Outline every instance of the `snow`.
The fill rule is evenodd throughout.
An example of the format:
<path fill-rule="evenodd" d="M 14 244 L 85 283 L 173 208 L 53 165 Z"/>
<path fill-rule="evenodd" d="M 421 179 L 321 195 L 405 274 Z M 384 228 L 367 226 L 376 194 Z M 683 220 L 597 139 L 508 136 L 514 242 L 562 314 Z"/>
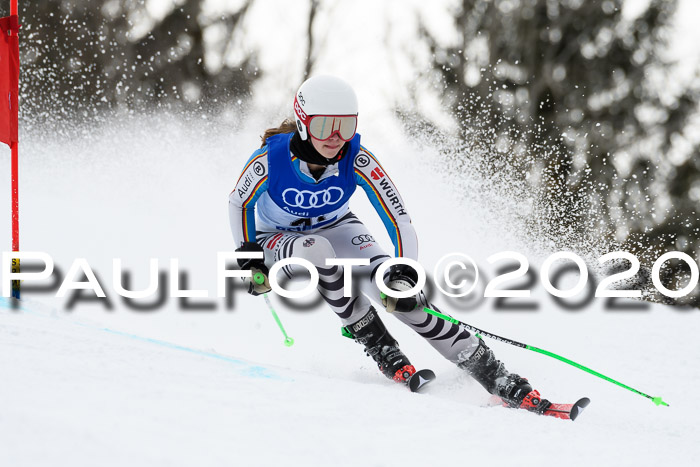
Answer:
<path fill-rule="evenodd" d="M 111 308 L 101 301 L 55 299 L 52 292 L 31 290 L 26 282 L 21 309 L 13 311 L 6 299 L 0 306 L 0 457 L 2 465 L 148 465 L 429 465 L 474 464 L 534 466 L 551 465 L 694 465 L 700 452 L 697 401 L 698 311 L 649 304 L 644 310 L 610 311 L 599 298 L 576 310 L 562 309 L 536 282 L 530 299 L 538 308 L 533 311 L 498 311 L 490 300 L 475 300 L 473 306 L 433 293 L 434 302 L 457 318 L 494 333 L 561 354 L 653 396 L 662 396 L 671 407 L 656 407 L 647 399 L 543 355 L 492 341 L 488 342 L 510 369 L 528 377 L 544 396 L 561 403 L 586 395 L 593 401 L 576 423 L 488 406 L 489 395 L 390 315 L 384 321 L 416 366 L 432 368 L 439 377 L 427 394 L 412 394 L 383 377 L 357 344 L 340 336 L 340 323 L 325 306 L 311 300 L 295 304 L 272 296 L 272 301 L 295 345 L 288 348 L 262 299 L 248 296 L 240 287 L 235 290 L 231 307 L 216 297 L 216 252 L 232 250 L 225 201 L 242 165 L 259 143 L 258 136 L 269 122 L 261 114 L 242 124 L 221 119 L 196 120 L 166 115 L 146 116 L 128 115 L 64 136 L 29 134 L 22 139 L 21 194 L 22 250 L 48 252 L 65 275 L 74 258 L 86 258 L 106 290 Z M 508 214 L 518 202 L 498 192 L 463 193 L 445 181 L 437 151 L 407 140 L 391 122 L 381 128 L 363 127 L 363 141 L 380 159 L 402 194 L 420 237 L 420 258 L 429 274 L 440 256 L 456 250 L 474 257 L 488 281 L 495 269 L 485 258 L 505 249 L 525 254 L 535 269 L 544 259 L 540 248 L 521 237 Z M 122 258 L 136 288 L 146 286 L 148 258 L 154 257 L 166 265 L 169 258 L 179 258 L 189 288 L 208 290 L 211 298 L 190 300 L 188 305 L 171 299 L 149 310 L 136 310 L 115 294 L 111 279 L 111 259 Z M 389 241 L 376 214 L 360 192 L 352 207 L 388 250 Z M 0 220 L 0 241 L 9 246 L 9 215 Z"/>
<path fill-rule="evenodd" d="M 662 389 L 671 408 L 658 408 L 642 399 L 530 354 L 525 359 L 543 386 L 560 395 L 587 393 L 594 402 L 575 423 L 482 405 L 488 400 L 456 370 L 441 368 L 438 381 L 427 395 L 411 394 L 368 369 L 345 368 L 345 376 L 281 367 L 270 361 L 261 364 L 119 332 L 36 311 L 36 303 L 21 311 L 10 311 L 4 301 L 0 331 L 0 358 L 4 379 L 0 392 L 5 405 L 0 425 L 6 465 L 202 465 L 330 465 L 444 465 L 466 458 L 471 462 L 489 462 L 500 466 L 515 458 L 520 465 L 590 465 L 594 462 L 618 465 L 690 465 L 697 452 L 694 402 L 688 399 L 685 383 L 697 383 L 697 377 L 683 378 L 693 370 L 690 360 L 677 356 L 672 369 L 657 362 L 674 356 L 674 344 L 659 346 L 649 355 L 635 355 L 633 343 L 615 344 L 614 333 L 602 332 L 595 347 L 576 342 L 573 347 L 584 349 L 587 358 L 639 382 Z M 337 368 L 342 362 L 340 345 L 326 346 L 317 359 Z M 279 341 L 272 336 L 267 345 L 273 346 Z M 294 352 L 279 345 L 279 353 Z M 651 320 L 647 324 L 655 326 L 664 320 Z"/>

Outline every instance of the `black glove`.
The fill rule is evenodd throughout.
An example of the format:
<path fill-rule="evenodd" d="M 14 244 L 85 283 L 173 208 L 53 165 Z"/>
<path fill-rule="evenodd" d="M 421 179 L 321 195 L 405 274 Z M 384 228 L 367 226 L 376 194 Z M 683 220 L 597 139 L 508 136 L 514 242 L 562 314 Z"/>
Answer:
<path fill-rule="evenodd" d="M 264 259 L 237 259 L 240 269 L 250 269 L 252 276 L 246 279 L 248 286 L 248 293 L 255 296 L 270 292 L 271 290 L 268 277 L 269 271 L 264 262 Z M 234 251 L 239 252 L 263 252 L 263 248 L 258 244 L 254 242 L 243 242 L 240 247 Z M 262 280 L 255 281 L 256 277 Z"/>
<path fill-rule="evenodd" d="M 384 282 L 390 289 L 398 291 L 404 291 L 409 290 L 416 285 L 418 278 L 416 271 L 408 265 L 398 264 L 390 267 L 386 272 L 384 276 Z M 382 303 L 388 312 L 409 312 L 416 308 L 417 304 L 417 300 L 416 296 L 405 298 L 396 298 L 382 294 Z"/>

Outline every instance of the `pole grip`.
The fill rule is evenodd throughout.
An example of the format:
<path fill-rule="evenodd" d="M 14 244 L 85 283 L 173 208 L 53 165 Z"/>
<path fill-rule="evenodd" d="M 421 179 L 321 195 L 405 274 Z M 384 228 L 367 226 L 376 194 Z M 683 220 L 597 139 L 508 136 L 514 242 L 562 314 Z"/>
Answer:
<path fill-rule="evenodd" d="M 265 281 L 265 276 L 262 272 L 258 272 L 253 275 L 253 281 L 257 284 L 263 284 Z"/>

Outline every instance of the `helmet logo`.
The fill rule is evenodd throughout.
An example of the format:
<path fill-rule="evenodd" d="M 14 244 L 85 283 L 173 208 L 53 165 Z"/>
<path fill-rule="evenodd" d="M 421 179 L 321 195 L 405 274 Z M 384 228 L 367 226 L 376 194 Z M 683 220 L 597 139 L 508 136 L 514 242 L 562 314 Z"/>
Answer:
<path fill-rule="evenodd" d="M 298 93 L 298 98 L 299 102 L 303 105 L 305 105 L 305 101 L 301 92 Z"/>
<path fill-rule="evenodd" d="M 299 104 L 298 100 L 295 100 L 294 106 L 295 110 L 295 111 L 301 120 L 305 123 L 306 123 L 307 117 L 306 113 L 304 112 Z"/>

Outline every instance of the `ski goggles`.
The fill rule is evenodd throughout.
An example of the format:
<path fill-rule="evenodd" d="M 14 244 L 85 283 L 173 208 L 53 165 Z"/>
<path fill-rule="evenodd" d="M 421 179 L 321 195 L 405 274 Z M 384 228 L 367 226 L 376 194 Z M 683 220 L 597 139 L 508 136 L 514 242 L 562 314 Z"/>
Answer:
<path fill-rule="evenodd" d="M 330 115 L 315 115 L 310 117 L 307 127 L 311 136 L 319 140 L 324 141 L 328 139 L 337 133 L 341 140 L 348 141 L 352 139 L 356 132 L 357 122 L 357 116 L 351 115 L 346 116 Z"/>

